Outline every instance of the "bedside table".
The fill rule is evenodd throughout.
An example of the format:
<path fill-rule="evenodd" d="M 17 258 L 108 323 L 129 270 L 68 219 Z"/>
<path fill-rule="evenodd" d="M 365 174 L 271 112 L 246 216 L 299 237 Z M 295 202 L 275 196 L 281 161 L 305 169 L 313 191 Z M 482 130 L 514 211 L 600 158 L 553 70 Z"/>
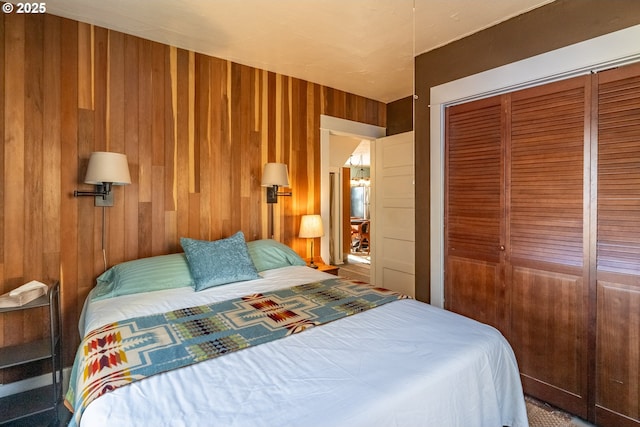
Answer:
<path fill-rule="evenodd" d="M 314 257 L 314 262 L 317 267 L 318 267 L 317 270 L 338 276 L 339 267 L 337 266 L 326 264 L 324 262 L 320 257 Z M 306 258 L 305 260 L 307 264 L 308 267 L 310 263 L 310 258 Z"/>
<path fill-rule="evenodd" d="M 317 264 L 318 266 L 318 271 L 322 271 L 328 273 L 338 276 L 339 267 L 337 266 L 330 265 L 324 264 Z"/>
<path fill-rule="evenodd" d="M 52 370 L 51 384 L 0 398 L 0 424 L 14 422 L 18 425 L 33 425 L 38 420 L 49 421 L 45 424 L 58 426 L 59 422 L 58 407 L 62 400 L 63 393 L 61 380 L 63 376 L 61 326 L 60 295 L 60 285 L 58 281 L 50 287 L 47 294 L 21 306 L 14 307 L 0 308 L 0 314 L 34 309 L 40 307 L 47 307 L 50 336 L 37 340 L 15 345 L 0 347 L 0 370 L 16 366 L 27 365 L 35 361 L 49 360 Z"/>

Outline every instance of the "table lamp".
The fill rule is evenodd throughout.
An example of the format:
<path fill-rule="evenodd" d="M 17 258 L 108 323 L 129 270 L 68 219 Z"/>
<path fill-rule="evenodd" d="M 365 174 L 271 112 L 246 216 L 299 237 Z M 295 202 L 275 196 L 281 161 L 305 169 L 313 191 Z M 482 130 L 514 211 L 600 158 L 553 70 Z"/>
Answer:
<path fill-rule="evenodd" d="M 309 267 L 314 268 L 319 268 L 314 262 L 314 258 L 313 247 L 314 243 L 313 239 L 318 237 L 322 237 L 324 233 L 323 229 L 322 218 L 320 215 L 302 215 L 299 236 L 301 238 L 311 238 L 311 261 Z"/>

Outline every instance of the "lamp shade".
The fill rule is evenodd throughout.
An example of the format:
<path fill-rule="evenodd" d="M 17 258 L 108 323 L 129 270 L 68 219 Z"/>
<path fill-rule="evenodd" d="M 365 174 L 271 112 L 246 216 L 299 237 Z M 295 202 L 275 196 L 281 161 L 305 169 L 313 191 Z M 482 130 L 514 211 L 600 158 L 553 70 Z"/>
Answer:
<path fill-rule="evenodd" d="M 322 221 L 322 217 L 319 215 L 303 215 L 301 219 L 301 223 L 299 235 L 300 238 L 311 238 L 322 237 L 324 234 Z"/>
<path fill-rule="evenodd" d="M 111 183 L 114 185 L 123 185 L 131 183 L 126 154 L 110 152 L 93 152 L 90 157 L 85 178 L 85 183 L 90 184 L 99 185 L 105 183 Z"/>
<path fill-rule="evenodd" d="M 274 185 L 284 187 L 289 187 L 289 182 L 287 165 L 283 163 L 266 163 L 264 167 L 261 184 L 261 186 L 269 187 Z"/>

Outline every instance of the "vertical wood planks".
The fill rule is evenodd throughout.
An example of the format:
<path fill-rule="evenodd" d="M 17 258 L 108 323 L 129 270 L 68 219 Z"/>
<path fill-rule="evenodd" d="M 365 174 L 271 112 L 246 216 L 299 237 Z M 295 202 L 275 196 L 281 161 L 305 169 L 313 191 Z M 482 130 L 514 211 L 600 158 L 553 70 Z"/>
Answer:
<path fill-rule="evenodd" d="M 73 198 L 72 191 L 93 189 L 83 182 L 90 152 L 108 150 L 127 154 L 132 184 L 114 187 L 115 205 L 105 209 L 107 267 L 126 260 L 182 251 L 178 238 L 218 239 L 242 230 L 248 240 L 267 237 L 268 209 L 260 182 L 264 163 L 276 161 L 288 164 L 293 197 L 281 197 L 275 208 L 276 238 L 306 255 L 306 240 L 297 238 L 300 215 L 319 212 L 319 126 L 321 113 L 381 126 L 386 124 L 386 105 L 301 80 L 145 40 L 106 29 L 48 15 L 38 17 L 15 14 L 0 16 L 0 132 L 5 138 L 0 155 L 0 197 L 0 277 L 3 293 L 29 280 L 61 280 L 66 366 L 71 364 L 77 342 L 77 322 L 84 300 L 104 267 L 102 251 L 102 208 L 95 208 L 93 197 Z M 38 316 L 18 315 L 0 317 L 0 346 L 18 343 L 49 332 Z M 15 380 L 19 375 L 8 374 L 4 379 Z"/>
<path fill-rule="evenodd" d="M 61 292 L 62 322 L 65 328 L 64 334 L 68 337 L 71 329 L 69 325 L 73 325 L 77 322 L 84 298 L 88 290 L 88 282 L 79 281 L 79 267 L 87 263 L 79 263 L 80 255 L 79 246 L 78 202 L 71 195 L 71 189 L 77 188 L 79 172 L 78 167 L 78 130 L 79 92 L 79 24 L 73 21 L 60 20 L 60 98 L 59 102 L 60 156 L 60 164 L 51 166 L 60 176 L 59 217 L 52 216 L 52 220 L 59 222 L 60 238 L 59 259 L 60 257 L 59 278 L 63 292 Z M 71 360 L 75 351 L 71 346 L 64 344 L 64 361 Z"/>
<path fill-rule="evenodd" d="M 94 105 L 94 101 L 93 97 L 94 91 L 93 87 L 94 65 L 94 26 L 83 23 L 77 23 L 77 44 L 78 48 L 77 69 L 77 91 L 77 104 L 79 108 L 89 109 L 93 109 Z"/>
<path fill-rule="evenodd" d="M 24 176 L 25 110 L 25 95 L 24 91 L 25 79 L 25 21 L 23 15 L 12 15 L 9 20 L 5 15 L 5 96 L 3 101 L 5 112 L 4 155 L 4 175 L 3 179 L 4 191 L 3 217 L 4 221 L 4 260 L 5 290 L 11 289 L 21 282 L 23 275 L 24 251 L 24 228 L 23 195 L 25 187 Z"/>
<path fill-rule="evenodd" d="M 152 48 L 152 42 L 145 40 L 139 39 L 138 46 L 139 67 L 138 98 L 138 145 L 137 150 L 132 146 L 133 151 L 137 151 L 138 161 L 138 202 L 151 202 L 151 177 L 152 155 L 152 147 L 151 143 L 152 137 L 151 131 L 152 125 L 152 80 L 151 76 Z M 139 239 L 146 237 L 139 233 Z"/>
<path fill-rule="evenodd" d="M 4 141 L 5 135 L 5 43 L 0 43 L 0 134 Z M 0 244 L 0 283 L 4 284 L 4 209 L 0 209 L 0 242 L 3 244 Z M 4 162 L 5 157 L 4 150 L 0 150 L 0 176 L 4 182 L 6 179 L 4 172 L 5 171 Z M 5 40 L 5 21 L 3 17 L 0 17 L 0 40 Z M 0 186 L 0 200 L 4 200 L 4 186 Z M 0 340 L 2 335 L 2 319 L 0 319 Z M 0 286 L 0 291 L 2 291 L 4 287 Z"/>
<path fill-rule="evenodd" d="M 43 227 L 42 191 L 43 133 L 43 48 L 44 16 L 40 15 L 31 19 L 25 19 L 25 52 L 39 52 L 31 56 L 31 61 L 25 61 L 24 78 L 24 94 L 25 98 L 24 111 L 24 141 L 22 151 L 24 166 L 24 186 L 23 191 L 30 196 L 23 198 L 24 204 L 24 246 L 37 253 L 43 253 L 42 235 Z M 42 277 L 42 257 L 24 258 L 24 272 L 26 277 Z"/>
<path fill-rule="evenodd" d="M 132 259 L 138 256 L 139 252 L 138 236 L 139 232 L 138 219 L 139 211 L 138 207 L 139 187 L 139 152 L 140 112 L 140 101 L 139 96 L 128 96 L 128 94 L 139 94 L 140 82 L 139 74 L 140 66 L 140 44 L 138 38 L 130 36 L 124 36 L 124 104 L 122 109 L 124 116 L 123 152 L 127 154 L 131 183 L 127 191 L 123 191 L 124 213 L 123 221 L 127 225 L 124 237 L 124 259 Z"/>
<path fill-rule="evenodd" d="M 61 21 L 49 15 L 45 15 L 45 32 L 48 36 L 44 39 L 43 76 L 44 98 L 43 103 L 43 161 L 42 165 L 43 212 L 43 253 L 48 254 L 55 254 L 59 264 L 59 258 L 61 238 L 60 234 L 61 194 L 61 172 L 59 167 L 61 160 L 61 66 L 61 56 L 60 33 Z M 43 273 L 44 277 L 54 279 L 59 277 L 59 265 L 54 265 L 45 264 Z"/>
<path fill-rule="evenodd" d="M 125 152 L 124 134 L 125 130 L 125 68 L 124 64 L 125 58 L 125 42 L 123 33 L 109 32 L 108 36 L 107 69 L 108 79 L 106 97 L 106 108 L 107 120 L 105 125 L 106 129 L 106 150 L 121 153 Z M 108 221 L 109 227 L 107 231 L 107 244 L 110 250 L 108 261 L 111 265 L 125 261 L 125 229 L 121 226 L 124 222 L 125 214 L 125 199 L 121 188 L 115 187 L 114 206 L 109 209 Z"/>
<path fill-rule="evenodd" d="M 176 173 L 174 186 L 176 205 L 176 239 L 188 234 L 189 226 L 188 210 L 190 185 L 190 157 L 189 153 L 193 140 L 192 136 L 193 112 L 190 102 L 192 98 L 193 81 L 194 77 L 193 70 L 193 57 L 189 52 L 179 49 L 177 53 L 176 110 L 176 152 L 175 163 Z M 173 250 L 178 251 L 178 246 Z M 181 164 L 181 170 L 177 168 Z M 185 169 L 183 165 L 187 165 Z"/>
<path fill-rule="evenodd" d="M 4 140 L 5 136 L 5 43 L 0 41 L 0 135 Z M 4 293 L 5 285 L 4 264 L 5 260 L 4 253 L 4 193 L 4 185 L 0 185 L 0 200 L 3 201 L 2 208 L 0 208 L 0 292 Z M 6 181 L 4 161 L 4 148 L 0 152 L 0 179 L 4 182 Z M 0 40 L 5 41 L 5 22 L 4 17 L 0 17 Z M 4 327 L 5 321 L 4 317 L 0 316 L 0 342 L 4 342 Z M 3 375 L 0 375 L 0 381 L 4 382 Z"/>

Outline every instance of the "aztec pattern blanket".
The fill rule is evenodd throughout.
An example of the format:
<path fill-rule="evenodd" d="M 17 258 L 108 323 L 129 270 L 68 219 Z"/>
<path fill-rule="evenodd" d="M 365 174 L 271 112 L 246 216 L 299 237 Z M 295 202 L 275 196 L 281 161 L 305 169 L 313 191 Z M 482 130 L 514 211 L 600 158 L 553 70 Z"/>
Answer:
<path fill-rule="evenodd" d="M 79 424 L 82 413 L 89 403 L 105 393 L 152 375 L 220 356 L 235 351 L 277 339 L 393 301 L 409 297 L 381 288 L 377 288 L 365 283 L 336 278 L 248 296 L 206 305 L 175 310 L 163 314 L 149 315 L 108 324 L 87 334 L 79 347 L 71 374 L 69 389 L 65 397 L 65 404 L 74 414 L 71 425 Z"/>

